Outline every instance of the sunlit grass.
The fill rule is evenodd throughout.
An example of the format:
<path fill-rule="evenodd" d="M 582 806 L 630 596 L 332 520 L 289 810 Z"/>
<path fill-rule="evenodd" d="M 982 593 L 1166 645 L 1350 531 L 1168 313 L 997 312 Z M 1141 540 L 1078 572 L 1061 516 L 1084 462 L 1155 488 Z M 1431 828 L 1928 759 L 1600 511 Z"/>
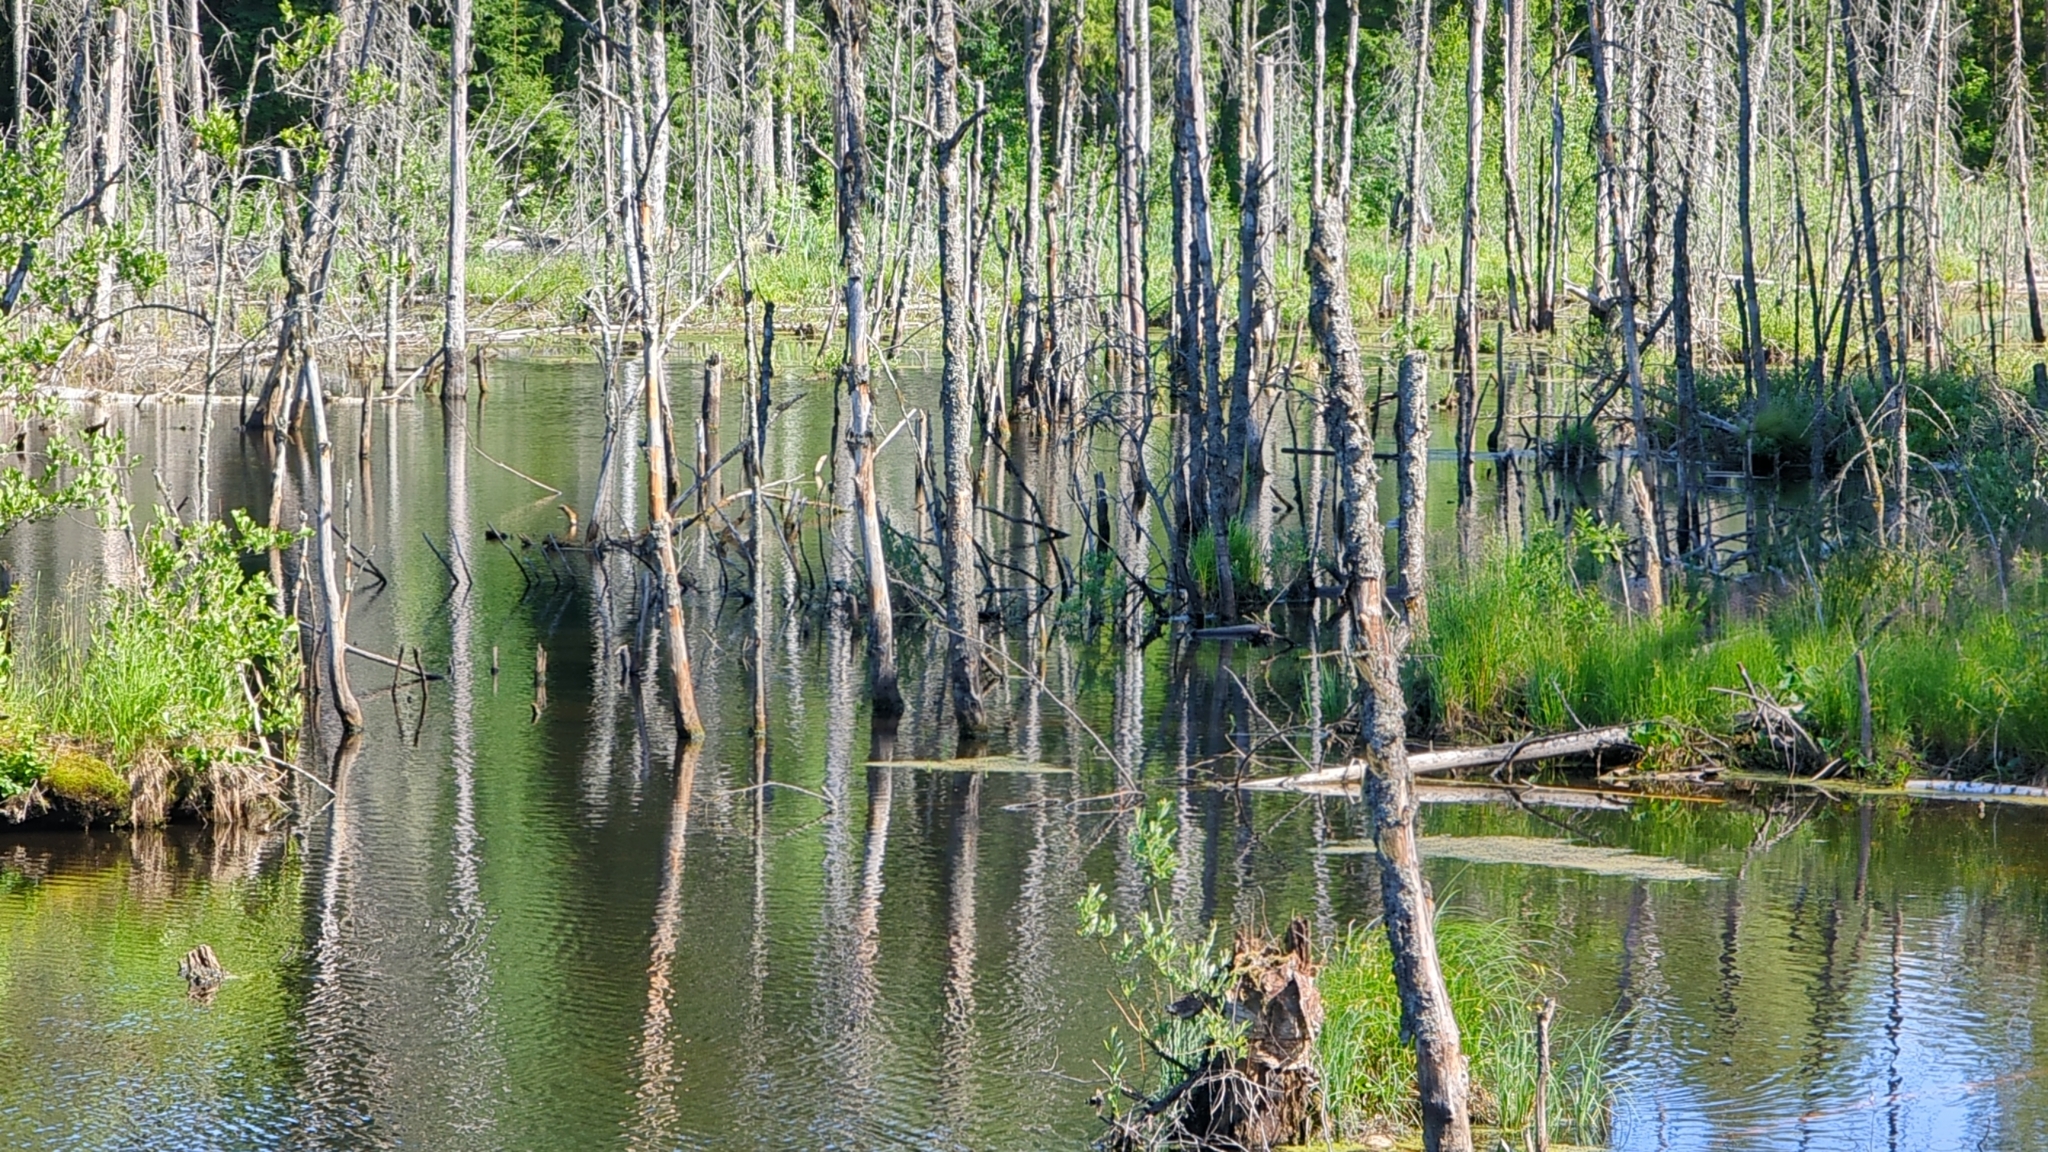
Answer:
<path fill-rule="evenodd" d="M 1594 583 L 1575 578 L 1566 540 L 1545 532 L 1520 549 L 1496 553 L 1463 579 L 1446 579 L 1433 592 L 1430 633 L 1413 666 L 1416 694 L 1431 725 L 1445 732 L 1503 736 L 1524 730 L 1629 723 L 1733 735 L 1749 682 L 1791 707 L 1829 754 L 1888 777 L 1903 764 L 2021 775 L 2048 771 L 2048 665 L 2039 656 L 2048 633 L 2048 590 L 2035 559 L 2016 563 L 2008 611 L 1992 591 L 1960 578 L 1952 560 L 1886 553 L 1848 554 L 1829 561 L 1811 585 L 1775 595 L 1740 613 L 1724 612 L 1711 628 L 1700 604 L 1680 601 L 1654 620 L 1628 614 Z M 1856 658 L 1860 646 L 1869 670 L 1874 756 L 1862 760 Z"/>
<path fill-rule="evenodd" d="M 1399 1001 L 1384 932 L 1376 927 L 1355 929 L 1334 948 L 1318 978 L 1325 1006 L 1325 1023 L 1317 1046 L 1333 1136 L 1342 1139 L 1387 1126 L 1410 1126 L 1418 1122 L 1413 1048 L 1401 1038 Z M 1552 975 L 1531 959 L 1508 925 L 1443 918 L 1437 921 L 1437 938 L 1447 985 L 1472 1073 L 1474 1121 L 1515 1131 L 1530 1120 L 1538 1071 L 1534 1014 Z M 1553 1024 L 1551 1085 L 1548 1095 L 1553 1136 L 1591 1143 L 1606 1135 L 1612 1094 L 1604 1080 L 1604 1051 L 1613 1028 L 1562 1019 Z"/>

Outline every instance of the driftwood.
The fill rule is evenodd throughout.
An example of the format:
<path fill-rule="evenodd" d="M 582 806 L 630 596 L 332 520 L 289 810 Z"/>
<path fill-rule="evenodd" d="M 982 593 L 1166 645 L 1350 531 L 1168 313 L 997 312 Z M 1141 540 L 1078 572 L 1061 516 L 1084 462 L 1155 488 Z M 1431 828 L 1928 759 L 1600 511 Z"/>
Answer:
<path fill-rule="evenodd" d="M 1642 750 L 1632 740 L 1629 726 L 1608 726 L 1481 747 L 1410 752 L 1407 761 L 1416 775 L 1437 774 L 1543 760 L 1569 758 L 1597 758 L 1603 761 L 1634 759 Z M 1248 780 L 1238 786 L 1246 789 L 1287 791 L 1360 783 L 1366 768 L 1361 760 L 1346 764 L 1285 777 Z"/>
<path fill-rule="evenodd" d="M 1246 1152 L 1305 1142 L 1313 1135 L 1320 1081 L 1315 1066 L 1315 1044 L 1324 1016 L 1306 919 L 1296 917 L 1282 940 L 1271 943 L 1242 930 L 1233 945 L 1232 968 L 1236 978 L 1220 1004 L 1193 993 L 1166 1010 L 1185 1019 L 1212 1011 L 1245 1028 L 1242 1052 L 1215 1047 L 1190 1069 L 1183 1080 L 1118 1125 L 1104 1143 L 1111 1148 L 1131 1150 L 1161 1146 Z"/>
<path fill-rule="evenodd" d="M 210 1001 L 222 983 L 228 978 L 228 974 L 219 961 L 210 945 L 201 944 L 189 952 L 180 963 L 179 974 L 188 983 L 188 994 L 192 999 L 202 1002 Z"/>
<path fill-rule="evenodd" d="M 1263 622 L 1234 625 L 1199 628 L 1191 631 L 1189 635 L 1196 641 L 1240 641 L 1256 645 L 1263 645 L 1283 638 Z"/>

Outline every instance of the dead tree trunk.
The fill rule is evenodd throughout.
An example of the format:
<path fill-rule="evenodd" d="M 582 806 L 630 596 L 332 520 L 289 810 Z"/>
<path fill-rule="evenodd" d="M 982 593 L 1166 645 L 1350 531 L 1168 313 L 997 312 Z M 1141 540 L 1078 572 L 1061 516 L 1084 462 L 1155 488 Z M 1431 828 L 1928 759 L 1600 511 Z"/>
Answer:
<path fill-rule="evenodd" d="M 1146 165 L 1150 132 L 1148 6 L 1147 0 L 1116 0 L 1119 51 L 1117 156 L 1118 308 L 1119 380 L 1115 411 L 1118 459 L 1124 514 L 1116 518 L 1116 555 L 1130 585 L 1147 570 L 1141 517 L 1146 506 L 1142 439 L 1148 430 L 1152 398 L 1146 301 Z M 1117 629 L 1125 634 L 1135 630 L 1138 588 L 1128 585 L 1116 612 Z"/>
<path fill-rule="evenodd" d="M 696 464 L 698 497 L 697 508 L 700 517 L 722 501 L 722 488 L 716 469 L 720 456 L 720 429 L 724 367 L 721 356 L 713 351 L 704 362 Z"/>
<path fill-rule="evenodd" d="M 1011 401 L 1015 411 L 1043 420 L 1047 355 L 1043 330 L 1045 321 L 1041 275 L 1046 275 L 1045 252 L 1046 213 L 1043 182 L 1045 105 L 1041 81 L 1049 47 L 1051 8 L 1050 0 L 1034 0 L 1028 12 L 1023 90 L 1026 143 L 1025 198 L 1018 255 L 1019 299 Z"/>
<path fill-rule="evenodd" d="M 1342 551 L 1345 603 L 1362 663 L 1359 724 L 1370 769 L 1365 790 L 1380 851 L 1383 911 L 1402 1008 L 1403 1033 L 1415 1040 L 1425 1149 L 1435 1152 L 1471 1152 L 1468 1072 L 1436 951 L 1431 900 L 1422 872 L 1416 834 L 1417 801 L 1405 749 L 1405 704 L 1398 671 L 1404 645 L 1392 635 L 1383 615 L 1384 578 L 1381 528 L 1377 513 L 1377 468 L 1373 460 L 1363 376 L 1345 279 L 1346 228 L 1333 196 L 1312 206 L 1307 262 L 1310 284 L 1310 320 L 1325 359 L 1324 413 L 1339 471 L 1345 523 Z"/>
<path fill-rule="evenodd" d="M 1231 388 L 1229 424 L 1225 449 L 1227 466 L 1244 478 L 1232 511 L 1257 514 L 1264 497 L 1263 430 L 1256 426 L 1255 398 L 1264 388 L 1264 374 L 1277 342 L 1276 263 L 1273 193 L 1278 169 L 1275 122 L 1276 66 L 1272 57 L 1259 57 L 1256 64 L 1257 83 L 1246 87 L 1251 106 L 1245 113 L 1250 122 L 1249 147 L 1242 148 L 1239 240 L 1238 309 Z M 1248 60 L 1250 36 L 1244 37 Z"/>
<path fill-rule="evenodd" d="M 105 54 L 102 66 L 99 118 L 92 154 L 94 187 L 90 200 L 90 221 L 95 228 L 111 227 L 118 213 L 121 185 L 125 182 L 129 123 L 128 94 L 133 51 L 132 21 L 126 0 L 121 0 L 105 8 Z M 85 346 L 88 351 L 100 351 L 110 339 L 117 265 L 113 253 L 99 257 L 90 314 L 85 335 Z"/>
<path fill-rule="evenodd" d="M 1401 609 L 1413 635 L 1426 633 L 1427 530 L 1426 509 L 1429 426 L 1428 368 L 1426 353 L 1412 350 L 1405 354 L 1399 366 L 1395 428 L 1399 514 L 1398 563 Z"/>
<path fill-rule="evenodd" d="M 1738 97 L 1738 157 L 1737 217 L 1742 253 L 1742 301 L 1744 332 L 1744 363 L 1754 409 L 1768 402 L 1769 386 L 1766 376 L 1752 221 L 1752 199 L 1755 113 L 1751 78 L 1748 0 L 1733 0 L 1734 33 Z"/>
<path fill-rule="evenodd" d="M 359 732 L 363 726 L 362 708 L 351 690 L 346 666 L 347 640 L 347 611 L 334 517 L 333 451 L 317 359 L 307 354 L 300 366 L 302 401 L 310 413 L 316 448 L 318 502 L 314 510 L 314 542 L 319 573 L 325 641 L 323 654 L 327 681 L 344 733 Z M 367 406 L 362 418 L 371 418 Z"/>
<path fill-rule="evenodd" d="M 444 398 L 463 398 L 467 392 L 466 250 L 468 239 L 468 88 L 470 71 L 472 0 L 451 0 L 450 103 L 448 153 L 448 183 L 445 318 L 441 352 Z"/>
<path fill-rule="evenodd" d="M 1898 389 L 1890 329 L 1887 320 L 1883 286 L 1883 266 L 1879 251 L 1877 217 L 1875 211 L 1874 181 L 1870 165 L 1867 126 L 1861 68 L 1863 30 L 1856 26 L 1853 0 L 1842 0 L 1840 8 L 1843 26 L 1846 78 L 1850 101 L 1851 141 L 1855 155 L 1857 190 L 1860 212 L 1857 231 L 1861 241 L 1863 272 L 1866 277 L 1868 318 L 1874 341 L 1882 394 L 1890 398 Z M 1882 511 L 1879 537 L 1903 544 L 1905 490 L 1902 483 L 1889 502 L 1880 489 L 1872 494 Z"/>
<path fill-rule="evenodd" d="M 1411 74 L 1404 166 L 1401 299 L 1400 297 L 1401 341 L 1412 342 L 1417 253 L 1422 212 L 1421 172 L 1424 143 L 1423 121 L 1429 75 L 1428 63 L 1432 26 L 1432 0 L 1420 0 L 1417 12 L 1418 28 Z"/>
<path fill-rule="evenodd" d="M 832 46 L 835 65 L 833 109 L 837 152 L 835 182 L 841 266 L 845 275 L 846 353 L 843 370 L 850 401 L 848 437 L 867 586 L 871 696 L 877 713 L 890 719 L 901 714 L 903 706 L 898 678 L 892 607 L 872 458 L 876 449 L 873 400 L 870 388 L 865 285 L 867 262 L 863 220 L 868 188 L 865 80 L 862 52 L 867 29 L 865 4 L 858 0 L 826 0 L 825 27 Z"/>
<path fill-rule="evenodd" d="M 1229 548 L 1229 522 L 1234 513 L 1241 478 L 1229 461 L 1220 383 L 1221 344 L 1218 293 L 1214 268 L 1212 211 L 1209 199 L 1206 88 L 1202 70 L 1200 11 L 1197 0 L 1174 0 L 1177 53 L 1175 100 L 1181 254 L 1175 265 L 1183 278 L 1175 293 L 1182 311 L 1179 327 L 1184 384 L 1200 413 L 1201 519 L 1209 527 L 1213 543 L 1217 585 L 1213 611 L 1226 621 L 1236 616 L 1236 595 Z"/>
<path fill-rule="evenodd" d="M 658 564 L 666 644 L 679 741 L 686 744 L 702 737 L 704 730 L 696 705 L 692 668 L 687 643 L 679 573 L 675 555 L 673 525 L 669 509 L 669 482 L 668 461 L 674 452 L 667 433 L 671 426 L 667 410 L 667 387 L 659 343 L 651 322 L 642 322 L 642 385 L 646 395 L 650 530 Z"/>
<path fill-rule="evenodd" d="M 973 532 L 975 504 L 971 467 L 973 408 L 970 392 L 966 238 L 958 151 L 961 143 L 955 15 L 953 0 L 931 0 L 931 49 L 934 97 L 942 358 L 940 402 L 944 436 L 944 518 L 940 544 L 946 624 L 949 635 L 949 680 L 961 743 L 978 742 L 985 734 L 986 720 L 979 689 L 979 575 Z"/>
<path fill-rule="evenodd" d="M 1538 233 L 1539 261 L 1534 327 L 1538 332 L 1554 331 L 1556 299 L 1561 275 L 1564 213 L 1563 178 L 1565 139 L 1564 114 L 1560 91 L 1564 44 L 1561 26 L 1561 4 L 1553 3 L 1551 7 L 1552 58 L 1549 69 L 1549 105 L 1550 137 L 1546 163 L 1546 179 L 1539 194 L 1542 204 Z"/>
<path fill-rule="evenodd" d="M 1523 87 L 1527 78 L 1528 8 L 1531 0 L 1503 0 L 1502 23 L 1503 52 L 1501 97 L 1502 115 L 1501 169 L 1503 190 L 1503 231 L 1508 281 L 1508 324 L 1517 331 L 1527 325 L 1531 293 L 1526 239 L 1523 232 L 1520 184 L 1520 136 L 1524 102 Z"/>
<path fill-rule="evenodd" d="M 1478 223 L 1484 111 L 1485 28 L 1488 12 L 1487 0 L 1468 0 L 1468 66 L 1466 84 L 1466 157 L 1461 229 L 1460 285 L 1456 309 L 1455 357 L 1458 416 L 1459 495 L 1461 502 L 1472 498 L 1472 469 L 1478 417 L 1479 333 L 1477 303 Z"/>
<path fill-rule="evenodd" d="M 1634 286 L 1630 267 L 1626 208 L 1621 199 L 1620 165 L 1616 147 L 1608 57 L 1609 48 L 1606 0 L 1587 0 L 1594 94 L 1594 136 L 1601 179 L 1597 182 L 1606 201 L 1603 216 L 1607 231 L 1603 252 L 1611 262 L 1607 290 L 1598 294 L 1606 305 L 1618 309 L 1625 376 L 1632 403 L 1635 454 L 1641 455 L 1651 449 L 1640 360 L 1640 336 L 1636 323 Z"/>
<path fill-rule="evenodd" d="M 2031 92 L 2026 70 L 2023 29 L 2023 10 L 2021 0 L 2013 0 L 2011 11 L 2012 27 L 2012 52 L 2007 89 L 2010 156 L 2017 191 L 2020 239 L 2032 341 L 2037 344 L 2048 341 L 2048 327 L 2045 327 L 2038 279 L 2031 200 L 2032 185 L 2031 137 L 2034 128 L 2031 107 Z"/>

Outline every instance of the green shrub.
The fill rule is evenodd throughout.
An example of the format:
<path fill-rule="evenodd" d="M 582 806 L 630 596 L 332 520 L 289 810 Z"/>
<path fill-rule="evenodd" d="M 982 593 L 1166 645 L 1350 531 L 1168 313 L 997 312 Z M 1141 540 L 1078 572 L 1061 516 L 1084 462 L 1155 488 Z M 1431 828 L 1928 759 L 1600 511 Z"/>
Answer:
<path fill-rule="evenodd" d="M 42 778 L 49 766 L 48 755 L 31 727 L 13 718 L 0 718 L 0 800 L 5 800 L 29 788 Z"/>
<path fill-rule="evenodd" d="M 114 765 L 131 766 L 145 751 L 175 754 L 190 762 L 207 763 L 245 742 L 250 731 L 296 733 L 300 720 L 298 635 L 295 622 L 275 607 L 267 575 L 244 573 L 239 558 L 246 552 L 288 543 L 292 537 L 262 529 L 238 511 L 232 523 L 206 522 L 181 526 L 163 517 L 140 536 L 141 584 L 64 610 L 71 617 L 53 622 L 16 621 L 13 667 L 0 686 L 7 709 L 32 731 L 64 743 L 106 752 Z"/>

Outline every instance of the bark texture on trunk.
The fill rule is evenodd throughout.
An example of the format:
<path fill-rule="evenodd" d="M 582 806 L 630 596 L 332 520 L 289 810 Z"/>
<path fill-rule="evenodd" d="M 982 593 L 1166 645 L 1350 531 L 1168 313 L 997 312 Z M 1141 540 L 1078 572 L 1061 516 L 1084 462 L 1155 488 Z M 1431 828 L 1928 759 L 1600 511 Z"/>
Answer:
<path fill-rule="evenodd" d="M 1346 234 L 1337 198 L 1328 196 L 1312 206 L 1307 265 L 1310 284 L 1309 316 L 1325 361 L 1324 414 L 1339 473 L 1344 526 L 1341 550 L 1345 607 L 1350 616 L 1360 666 L 1359 728 L 1369 770 L 1364 791 L 1380 852 L 1383 912 L 1402 1009 L 1403 1032 L 1415 1042 L 1424 1144 L 1431 1152 L 1471 1152 L 1468 1072 L 1436 950 L 1432 905 L 1417 842 L 1417 802 L 1405 747 L 1405 704 L 1398 669 L 1405 643 L 1388 628 L 1382 607 L 1385 581 L 1382 533 L 1377 510 L 1377 468 L 1373 460 L 1363 376 L 1345 276 Z"/>
<path fill-rule="evenodd" d="M 1426 543 L 1427 530 L 1426 517 L 1429 422 L 1428 368 L 1426 353 L 1411 350 L 1403 357 L 1398 370 L 1395 432 L 1400 526 L 1397 563 L 1402 611 L 1412 634 L 1420 635 L 1426 632 L 1427 605 L 1426 586 L 1428 575 Z"/>
<path fill-rule="evenodd" d="M 942 518 L 941 555 L 946 625 L 949 635 L 949 678 L 957 726 L 963 743 L 977 742 L 985 735 L 986 719 L 979 688 L 979 575 L 973 531 L 975 503 L 970 464 L 973 443 L 966 241 L 959 154 L 960 124 L 956 19 L 953 0 L 931 0 L 931 50 L 936 119 L 937 220 L 939 249 L 942 359 L 940 401 L 943 430 L 944 514 Z"/>
<path fill-rule="evenodd" d="M 468 90 L 471 61 L 472 0 L 453 0 L 451 7 L 450 86 L 446 274 L 442 347 L 443 396 L 460 398 L 466 395 L 468 342 L 466 296 L 466 251 L 468 239 L 468 163 L 469 159 Z"/>
<path fill-rule="evenodd" d="M 871 696 L 877 714 L 890 718 L 901 715 L 903 704 L 898 675 L 893 611 L 874 475 L 875 415 L 869 375 L 866 278 L 867 258 L 863 220 L 868 194 L 864 41 L 868 27 L 864 0 L 826 0 L 823 14 L 835 64 L 833 106 L 836 150 L 836 194 L 841 266 L 845 276 L 846 350 L 843 371 L 850 401 L 848 437 L 866 582 Z"/>

